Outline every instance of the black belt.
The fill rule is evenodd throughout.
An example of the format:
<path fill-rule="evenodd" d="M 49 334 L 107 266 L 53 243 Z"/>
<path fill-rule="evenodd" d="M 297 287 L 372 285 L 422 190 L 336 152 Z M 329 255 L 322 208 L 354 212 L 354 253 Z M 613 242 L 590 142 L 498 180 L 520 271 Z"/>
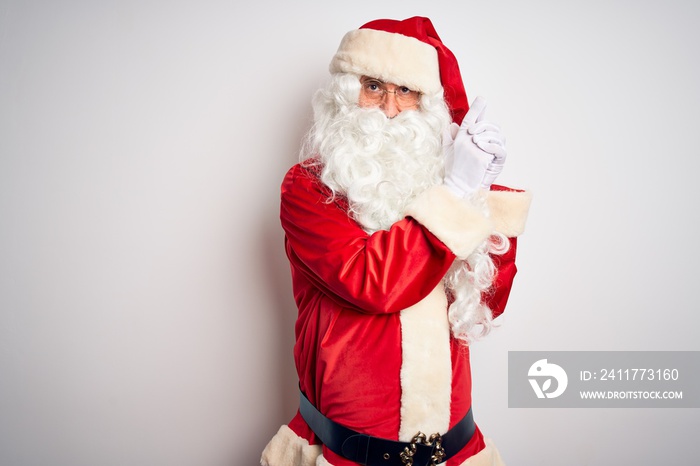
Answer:
<path fill-rule="evenodd" d="M 428 466 L 444 462 L 460 451 L 471 439 L 476 429 L 471 408 L 462 420 L 446 433 L 440 436 L 432 436 L 428 440 L 420 433 L 410 442 L 402 442 L 375 437 L 359 433 L 341 425 L 324 416 L 307 398 L 300 390 L 300 412 L 305 421 L 318 437 L 331 451 L 343 457 L 360 464 L 368 466 L 401 466 L 405 465 L 422 466 Z"/>

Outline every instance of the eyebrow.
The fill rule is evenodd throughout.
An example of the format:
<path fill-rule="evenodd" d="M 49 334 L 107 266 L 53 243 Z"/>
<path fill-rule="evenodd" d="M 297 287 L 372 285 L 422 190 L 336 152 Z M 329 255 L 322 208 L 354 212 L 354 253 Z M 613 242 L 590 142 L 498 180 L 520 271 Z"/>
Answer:
<path fill-rule="evenodd" d="M 381 79 L 365 76 L 364 76 L 359 79 L 363 82 L 371 81 L 375 81 L 383 84 L 387 84 L 386 82 L 381 80 Z"/>

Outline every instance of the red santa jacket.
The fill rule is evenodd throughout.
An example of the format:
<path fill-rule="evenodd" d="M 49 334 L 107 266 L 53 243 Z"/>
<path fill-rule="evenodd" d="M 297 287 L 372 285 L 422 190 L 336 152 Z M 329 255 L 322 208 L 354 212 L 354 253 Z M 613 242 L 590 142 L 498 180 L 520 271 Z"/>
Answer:
<path fill-rule="evenodd" d="M 348 215 L 346 203 L 341 199 L 329 201 L 329 191 L 312 171 L 296 164 L 287 174 L 282 185 L 281 220 L 285 235 L 285 246 L 291 267 L 294 298 L 299 309 L 294 356 L 301 389 L 315 406 L 329 418 L 356 431 L 383 438 L 407 441 L 419 430 L 428 433 L 445 432 L 465 416 L 471 405 L 471 385 L 468 347 L 451 336 L 447 319 L 447 298 L 441 281 L 456 257 L 465 257 L 495 230 L 511 236 L 509 251 L 493 258 L 497 269 L 497 279 L 486 299 L 495 316 L 503 312 L 515 273 L 516 237 L 524 224 L 529 198 L 523 193 L 503 191 L 488 199 L 492 217 L 485 217 L 481 210 L 455 197 L 445 187 L 436 187 L 421 195 L 407 210 L 407 216 L 387 229 L 368 234 Z M 288 457 L 293 450 L 320 443 L 298 412 L 288 425 L 285 443 L 278 445 Z M 471 440 L 446 466 L 459 465 L 485 446 L 479 428 Z M 274 459 L 274 438 L 266 450 L 268 459 L 262 462 L 271 466 L 305 465 L 304 453 L 297 452 L 299 459 Z M 354 464 L 323 447 L 323 456 L 329 465 L 342 466 Z"/>

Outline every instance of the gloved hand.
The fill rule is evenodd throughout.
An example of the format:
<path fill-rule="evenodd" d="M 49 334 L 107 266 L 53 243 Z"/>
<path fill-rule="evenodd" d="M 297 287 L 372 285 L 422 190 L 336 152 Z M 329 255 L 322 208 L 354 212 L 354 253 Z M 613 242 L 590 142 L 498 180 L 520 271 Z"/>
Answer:
<path fill-rule="evenodd" d="M 497 125 L 483 120 L 486 103 L 485 99 L 481 97 L 476 97 L 473 102 L 460 127 L 454 122 L 443 136 L 443 150 L 445 154 L 445 184 L 453 193 L 462 198 L 467 197 L 479 189 L 488 189 L 502 170 L 506 158 L 505 139 Z"/>

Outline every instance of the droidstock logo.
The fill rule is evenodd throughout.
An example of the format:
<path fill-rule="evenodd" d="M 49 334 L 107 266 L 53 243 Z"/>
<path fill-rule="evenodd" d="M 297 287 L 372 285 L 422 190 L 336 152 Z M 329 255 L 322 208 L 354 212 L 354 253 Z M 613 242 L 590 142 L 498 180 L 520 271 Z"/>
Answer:
<path fill-rule="evenodd" d="M 535 362 L 528 371 L 529 381 L 538 398 L 555 398 L 561 395 L 566 389 L 568 382 L 568 378 L 566 373 L 563 368 L 558 365 L 552 363 L 548 363 L 546 359 L 542 359 Z M 555 379 L 557 383 L 555 389 L 551 391 L 552 379 Z M 542 381 L 540 385 L 539 379 Z"/>

